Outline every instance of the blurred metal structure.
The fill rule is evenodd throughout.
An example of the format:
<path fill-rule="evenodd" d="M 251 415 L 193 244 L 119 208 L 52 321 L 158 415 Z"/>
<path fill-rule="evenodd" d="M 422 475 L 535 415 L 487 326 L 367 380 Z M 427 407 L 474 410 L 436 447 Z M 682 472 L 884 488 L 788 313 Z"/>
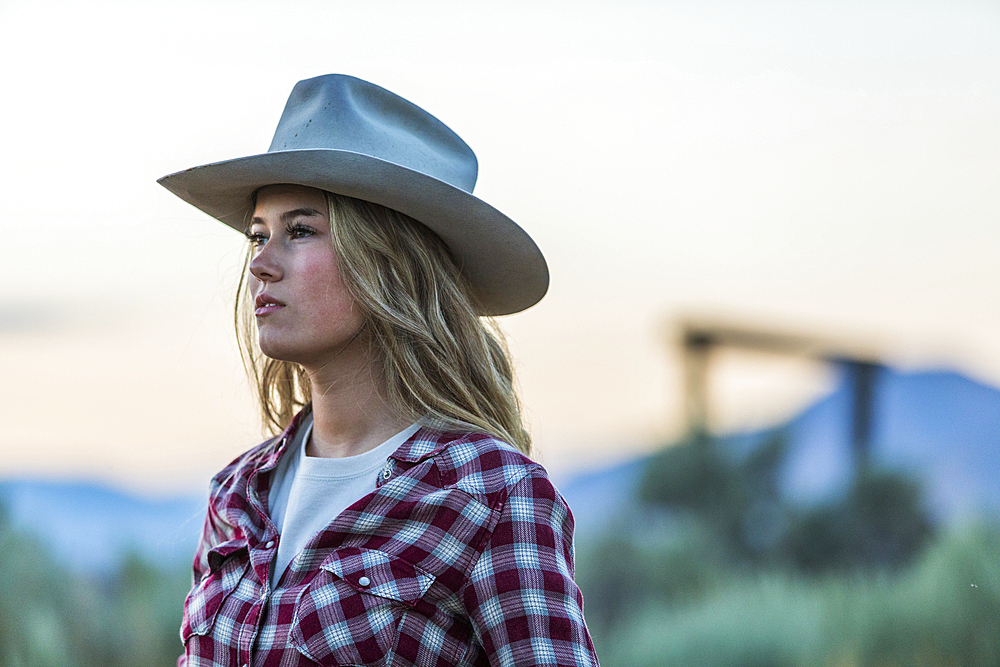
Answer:
<path fill-rule="evenodd" d="M 856 469 L 860 471 L 868 467 L 879 370 L 883 365 L 878 354 L 871 346 L 850 340 L 764 329 L 759 327 L 707 319 L 684 318 L 679 321 L 684 371 L 684 405 L 688 434 L 707 433 L 710 410 L 709 405 L 709 380 L 712 352 L 721 347 L 801 357 L 830 363 L 842 368 L 847 377 L 851 396 L 851 432 L 850 437 Z"/>

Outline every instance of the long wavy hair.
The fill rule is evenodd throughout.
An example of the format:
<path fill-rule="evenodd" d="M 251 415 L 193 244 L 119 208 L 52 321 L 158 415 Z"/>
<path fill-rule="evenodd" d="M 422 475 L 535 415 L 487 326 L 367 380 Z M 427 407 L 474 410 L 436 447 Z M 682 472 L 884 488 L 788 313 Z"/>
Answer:
<path fill-rule="evenodd" d="M 479 316 L 475 299 L 443 241 L 424 225 L 397 211 L 362 200 L 326 192 L 331 230 L 342 279 L 363 315 L 374 354 L 383 373 L 387 401 L 402 417 L 422 421 L 442 431 L 472 431 L 489 433 L 530 455 L 531 439 L 523 423 L 507 346 L 494 320 Z M 248 249 L 237 292 L 234 315 L 240 354 L 257 393 L 264 429 L 278 433 L 311 398 L 311 385 L 302 365 L 268 358 L 259 349 L 247 274 L 252 252 Z"/>

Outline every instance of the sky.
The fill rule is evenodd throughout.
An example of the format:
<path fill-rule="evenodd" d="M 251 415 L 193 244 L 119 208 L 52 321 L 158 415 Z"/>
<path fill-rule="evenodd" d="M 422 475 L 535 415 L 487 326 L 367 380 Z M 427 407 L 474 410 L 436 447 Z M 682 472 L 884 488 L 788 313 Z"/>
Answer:
<path fill-rule="evenodd" d="M 864 343 L 903 367 L 951 367 L 1000 387 L 1000 5 L 988 2 L 540 1 L 307 2 L 70 2 L 7 0 L 0 4 L 0 63 L 6 103 L 0 107 L 0 212 L 5 280 L 0 293 L 0 475 L 93 478 L 151 494 L 202 491 L 212 473 L 262 437 L 234 343 L 230 313 L 244 239 L 161 189 L 156 178 L 191 166 L 265 151 L 290 90 L 297 80 L 332 72 L 352 74 L 388 88 L 440 117 L 473 147 L 481 165 L 476 194 L 524 226 L 545 253 L 553 277 L 549 293 L 539 306 L 499 320 L 509 339 L 538 456 L 556 477 L 640 455 L 677 438 L 683 428 L 677 322 L 698 316 Z M 819 364 L 773 356 L 723 353 L 711 375 L 712 425 L 721 432 L 783 420 L 831 386 L 831 372 Z"/>

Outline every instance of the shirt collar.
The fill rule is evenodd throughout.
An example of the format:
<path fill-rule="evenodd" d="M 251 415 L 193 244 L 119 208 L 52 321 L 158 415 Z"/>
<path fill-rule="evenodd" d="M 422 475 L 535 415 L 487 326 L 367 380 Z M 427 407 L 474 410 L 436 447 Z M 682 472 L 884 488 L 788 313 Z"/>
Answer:
<path fill-rule="evenodd" d="M 260 469 L 263 470 L 276 466 L 286 448 L 293 441 L 298 430 L 301 426 L 312 413 L 312 407 L 311 402 L 305 405 L 293 418 L 283 432 L 274 439 L 271 444 L 270 451 L 265 454 Z"/>
<path fill-rule="evenodd" d="M 463 438 L 465 434 L 441 431 L 422 423 L 421 428 L 403 443 L 390 457 L 400 462 L 417 463 L 438 454 L 454 442 Z M 272 451 L 266 458 L 263 467 L 269 467 L 276 464 L 285 448 L 294 438 L 295 434 L 306 418 L 312 411 L 312 406 L 309 402 L 297 413 L 281 435 L 275 439 Z"/>

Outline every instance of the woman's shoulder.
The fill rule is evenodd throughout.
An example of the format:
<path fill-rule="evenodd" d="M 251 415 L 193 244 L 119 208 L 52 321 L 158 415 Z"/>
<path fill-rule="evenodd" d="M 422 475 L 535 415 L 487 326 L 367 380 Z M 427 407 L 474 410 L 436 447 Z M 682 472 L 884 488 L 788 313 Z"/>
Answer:
<path fill-rule="evenodd" d="M 506 496 L 511 489 L 528 478 L 550 484 L 547 472 L 544 467 L 508 443 L 490 434 L 471 432 L 453 436 L 434 458 L 444 486 L 460 489 L 475 496 Z"/>
<path fill-rule="evenodd" d="M 558 532 L 570 541 L 575 524 L 569 506 L 552 482 L 545 468 L 510 444 L 491 435 L 480 433 L 467 433 L 451 441 L 434 458 L 442 487 L 461 491 L 507 520 L 515 522 L 527 522 L 558 527 Z"/>

